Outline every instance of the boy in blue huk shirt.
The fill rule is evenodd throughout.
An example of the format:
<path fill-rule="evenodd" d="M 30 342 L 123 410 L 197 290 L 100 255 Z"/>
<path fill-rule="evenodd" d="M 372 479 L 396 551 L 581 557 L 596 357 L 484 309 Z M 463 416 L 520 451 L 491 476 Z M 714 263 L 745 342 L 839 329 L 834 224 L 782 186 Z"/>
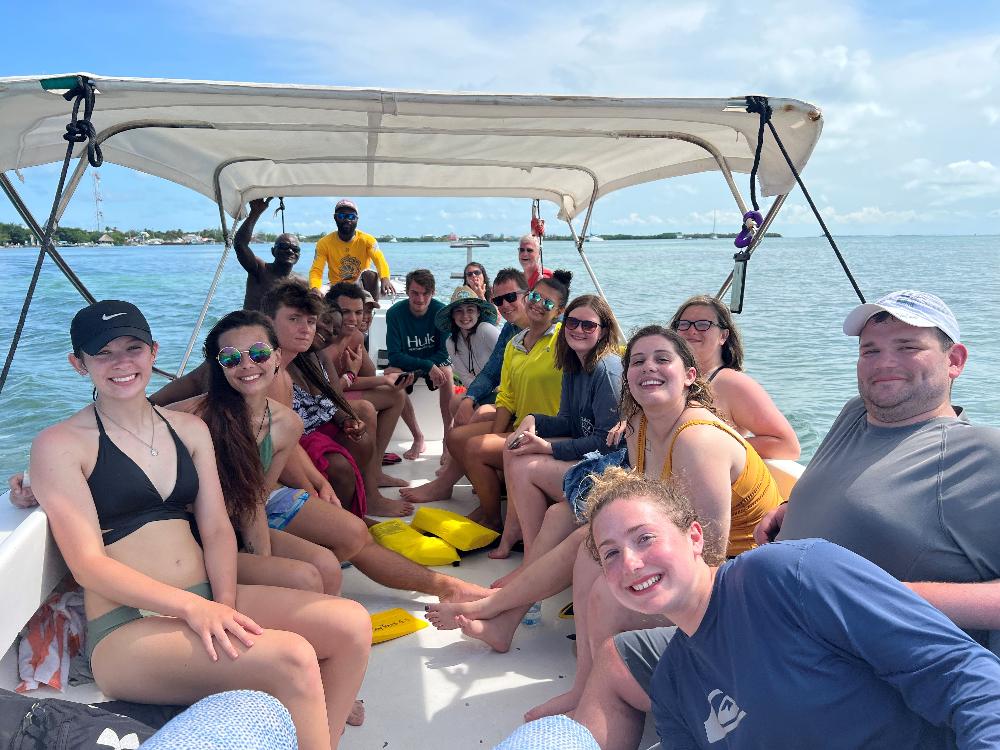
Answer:
<path fill-rule="evenodd" d="M 453 377 L 446 345 L 446 336 L 435 326 L 436 313 L 445 306 L 433 298 L 436 283 L 433 274 L 428 269 L 417 269 L 407 274 L 405 285 L 406 300 L 395 303 L 386 313 L 386 342 L 389 366 L 385 371 L 386 375 L 403 372 L 412 372 L 424 377 L 430 387 L 438 389 L 445 437 L 449 431 L 451 419 L 450 402 L 453 395 Z M 423 434 L 417 422 L 411 402 L 408 398 L 401 416 L 414 437 L 413 446 L 403 454 L 405 459 L 416 459 L 425 449 Z"/>

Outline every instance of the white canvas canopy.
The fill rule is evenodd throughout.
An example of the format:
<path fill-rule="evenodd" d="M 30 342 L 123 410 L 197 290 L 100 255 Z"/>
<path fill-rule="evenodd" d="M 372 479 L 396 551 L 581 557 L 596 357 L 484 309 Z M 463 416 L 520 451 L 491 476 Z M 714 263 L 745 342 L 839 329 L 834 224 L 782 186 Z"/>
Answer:
<path fill-rule="evenodd" d="M 746 99 L 680 99 L 428 92 L 108 77 L 87 74 L 99 91 L 92 120 L 100 137 L 105 160 L 184 185 L 217 201 L 230 216 L 237 217 L 247 200 L 270 196 L 496 196 L 538 198 L 556 202 L 562 219 L 572 220 L 599 197 L 622 188 L 659 179 L 720 169 L 712 148 L 733 172 L 750 172 L 757 140 L 759 116 L 745 112 Z M 55 91 L 44 90 L 41 82 L 62 76 L 0 78 L 0 172 L 63 160 L 70 105 Z M 771 99 L 772 120 L 798 170 L 802 170 L 820 135 L 823 117 L 816 107 L 793 99 Z M 789 193 L 795 181 L 773 139 L 766 137 L 758 174 L 762 195 Z"/>

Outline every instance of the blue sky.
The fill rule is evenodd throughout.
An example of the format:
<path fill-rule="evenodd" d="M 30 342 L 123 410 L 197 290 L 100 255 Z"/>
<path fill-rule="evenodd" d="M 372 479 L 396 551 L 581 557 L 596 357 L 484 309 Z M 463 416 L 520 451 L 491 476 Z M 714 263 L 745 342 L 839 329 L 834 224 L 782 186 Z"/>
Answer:
<path fill-rule="evenodd" d="M 803 99 L 823 108 L 826 128 L 804 178 L 833 232 L 841 234 L 1000 234 L 1000 3 L 906 1 L 668 2 L 592 0 L 583 5 L 554 0 L 545 3 L 441 2 L 426 7 L 406 2 L 343 3 L 336 0 L 302 0 L 280 3 L 257 0 L 148 0 L 142 3 L 92 2 L 84 13 L 78 3 L 7 3 L 3 76 L 82 71 L 115 75 L 427 89 L 670 96 L 728 96 L 757 93 Z M 594 212 L 593 232 L 709 231 L 715 214 L 720 231 L 737 229 L 738 217 L 719 175 L 703 175 L 624 190 L 600 200 Z M 524 232 L 530 215 L 526 200 L 364 199 L 361 228 L 379 234 Z M 217 225 L 215 207 L 200 195 L 108 165 L 101 170 L 105 223 L 123 228 L 198 228 Z M 289 229 L 312 234 L 331 227 L 332 200 L 288 200 Z M 46 215 L 56 177 L 53 167 L 25 171 L 24 195 L 37 215 Z M 820 230 L 796 191 L 774 229 L 788 235 L 816 235 Z M 93 188 L 83 185 L 62 223 L 94 227 Z M 17 221 L 12 208 L 0 205 L 0 221 Z M 258 226 L 273 230 L 278 224 L 268 216 Z"/>

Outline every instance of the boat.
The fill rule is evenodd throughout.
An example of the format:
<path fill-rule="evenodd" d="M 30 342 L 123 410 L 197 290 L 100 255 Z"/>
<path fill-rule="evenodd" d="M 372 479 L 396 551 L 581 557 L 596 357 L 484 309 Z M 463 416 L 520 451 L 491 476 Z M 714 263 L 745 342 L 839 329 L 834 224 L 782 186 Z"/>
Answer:
<path fill-rule="evenodd" d="M 459 93 L 128 78 L 80 74 L 0 79 L 0 188 L 39 237 L 46 222 L 30 214 L 8 172 L 62 161 L 68 147 L 62 137 L 72 109 L 61 94 L 93 92 L 93 139 L 72 146 L 71 173 L 52 217 L 58 221 L 100 147 L 103 160 L 168 180 L 201 193 L 216 202 L 225 243 L 215 278 L 205 281 L 206 299 L 200 311 L 192 310 L 193 330 L 177 374 L 185 371 L 232 243 L 231 221 L 240 220 L 248 200 L 272 196 L 498 196 L 550 201 L 555 205 L 598 292 L 604 293 L 585 255 L 584 244 L 595 201 L 617 190 L 646 182 L 708 171 L 722 174 L 742 215 L 750 211 L 733 174 L 755 172 L 761 195 L 774 198 L 762 219 L 747 224 L 750 246 L 718 293 L 732 289 L 734 310 L 742 305 L 743 271 L 811 155 L 823 128 L 820 109 L 801 100 L 746 97 L 685 99 Z M 496 654 L 453 631 L 424 630 L 374 647 L 362 692 L 368 712 L 364 727 L 348 729 L 342 747 L 411 747 L 431 739 L 445 747 L 491 747 L 519 724 L 523 711 L 568 688 L 573 676 L 572 622 L 556 615 L 571 596 L 566 592 L 543 603 L 541 624 L 520 633 L 510 654 Z M 7 652 L 0 661 L 0 686 L 15 685 L 13 645 L 19 631 L 67 572 L 40 510 L 17 510 L 0 498 L 0 640 Z M 403 464 L 397 475 L 416 481 L 431 479 L 442 450 L 436 398 L 419 382 L 412 396 L 430 445 L 423 459 Z M 419 617 L 430 598 L 384 589 L 350 568 L 344 575 L 344 592 L 374 612 L 400 606 Z M 481 554 L 466 557 L 452 573 L 484 585 L 513 568 L 517 560 L 493 561 Z M 43 248 L 87 302 L 93 297 L 54 246 Z M 794 462 L 776 461 L 770 466 L 786 494 L 803 467 Z M 755 157 L 763 100 L 782 145 L 768 138 Z M 476 504 L 468 484 L 459 484 L 453 500 L 438 504 L 463 513 Z M 88 702 L 101 698 L 94 685 L 71 688 L 61 697 Z M 384 310 L 372 322 L 373 352 L 385 335 Z M 392 449 L 401 453 L 407 437 L 401 425 Z M 643 748 L 656 742 L 648 726 Z M 71 304 L 59 313 L 69 322 Z"/>

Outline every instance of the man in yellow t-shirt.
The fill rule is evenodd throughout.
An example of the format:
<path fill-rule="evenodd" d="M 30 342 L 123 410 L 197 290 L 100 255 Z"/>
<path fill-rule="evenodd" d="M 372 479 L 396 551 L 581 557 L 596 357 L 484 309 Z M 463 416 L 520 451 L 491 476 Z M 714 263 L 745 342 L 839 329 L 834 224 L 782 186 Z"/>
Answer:
<path fill-rule="evenodd" d="M 395 294 L 396 290 L 389 277 L 389 267 L 374 236 L 357 230 L 358 210 L 356 203 L 348 199 L 342 199 L 335 206 L 334 217 L 338 230 L 325 236 L 317 242 L 315 257 L 309 273 L 310 288 L 322 287 L 324 267 L 329 266 L 328 279 L 331 285 L 342 281 L 357 282 L 360 278 L 363 286 L 378 300 L 380 290 L 383 295 Z M 374 263 L 377 273 L 368 269 Z"/>

